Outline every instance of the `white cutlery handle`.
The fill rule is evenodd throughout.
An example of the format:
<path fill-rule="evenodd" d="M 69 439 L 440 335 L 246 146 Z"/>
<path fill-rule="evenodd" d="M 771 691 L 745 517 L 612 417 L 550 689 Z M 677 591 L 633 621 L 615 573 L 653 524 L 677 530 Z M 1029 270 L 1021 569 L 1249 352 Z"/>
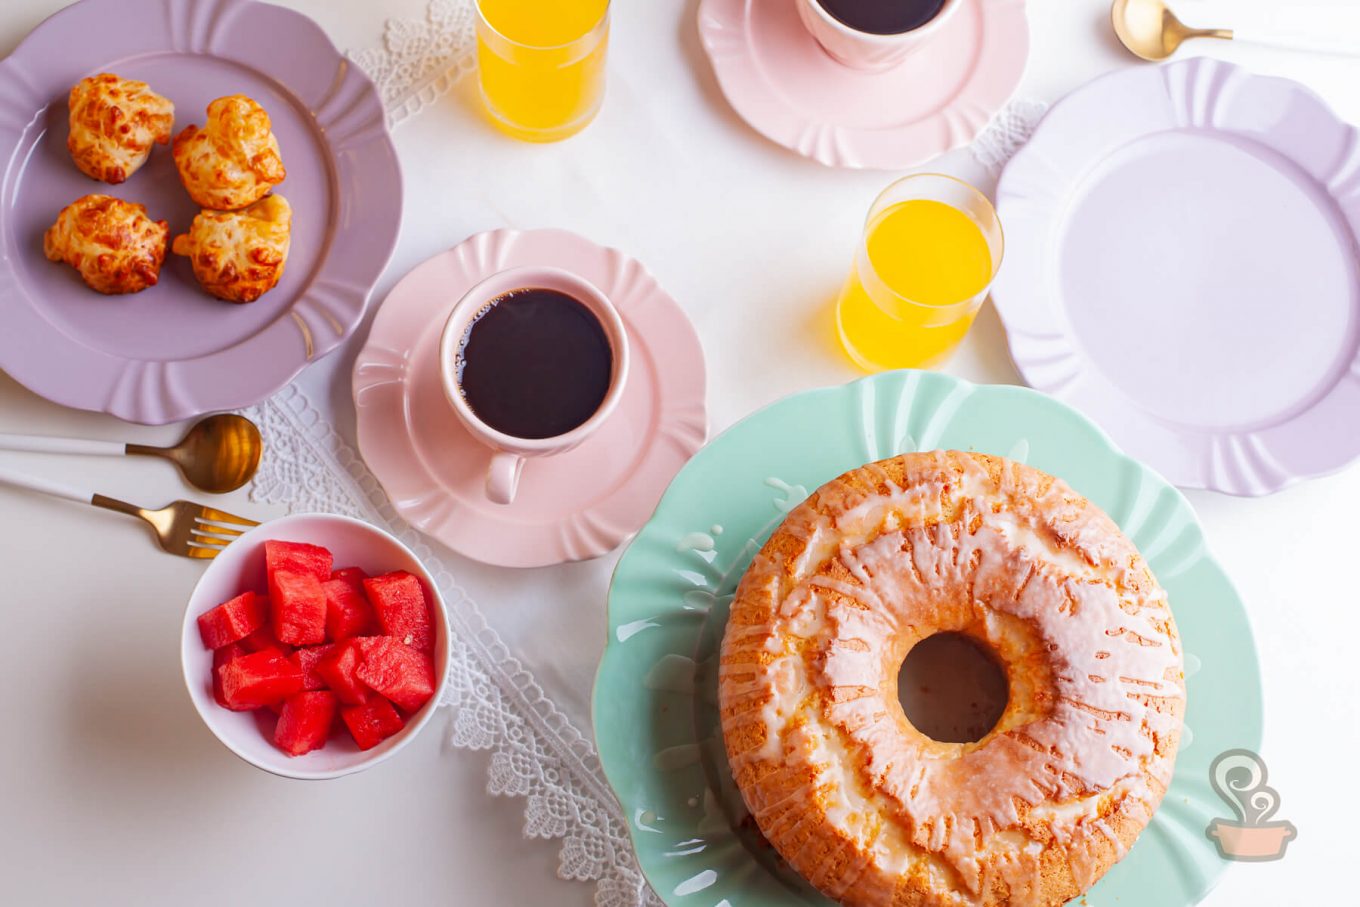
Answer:
<path fill-rule="evenodd" d="M 126 451 L 126 445 L 120 442 L 61 437 L 53 437 L 0 433 L 0 450 L 65 454 L 108 455 L 123 455 Z"/>
<path fill-rule="evenodd" d="M 1260 45 L 1323 53 L 1360 56 L 1360 5 L 1352 4 L 1308 2 L 1294 3 L 1243 3 L 1238 0 L 1228 3 L 1212 1 L 1195 4 L 1186 8 L 1187 16 L 1193 15 L 1194 26 L 1225 27 L 1233 30 L 1235 40 Z"/>
<path fill-rule="evenodd" d="M 1308 52 L 1354 56 L 1360 56 L 1360 33 L 1339 33 L 1327 36 L 1319 35 L 1286 34 L 1281 32 L 1259 31 L 1254 27 L 1234 29 L 1234 39 L 1241 42 Z"/>
<path fill-rule="evenodd" d="M 30 475 L 0 465 L 0 483 L 3 483 L 87 504 L 91 502 L 94 492 L 58 481 Z"/>

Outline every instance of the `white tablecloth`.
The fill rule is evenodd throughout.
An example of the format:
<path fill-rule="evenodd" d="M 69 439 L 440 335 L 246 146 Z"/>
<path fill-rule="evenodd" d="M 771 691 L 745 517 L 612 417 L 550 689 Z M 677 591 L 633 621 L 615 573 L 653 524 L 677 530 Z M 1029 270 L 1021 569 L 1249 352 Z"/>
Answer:
<path fill-rule="evenodd" d="M 0 757 L 0 859 L 9 889 L 28 902 L 101 901 L 120 891 L 142 903 L 180 903 L 192 897 L 498 904 L 588 904 L 594 887 L 555 879 L 555 844 L 521 842 L 524 801 L 487 798 L 483 756 L 447 751 L 432 732 L 399 759 L 355 778 L 313 786 L 279 781 L 234 760 L 202 729 L 182 692 L 174 648 L 182 606 L 200 567 L 158 554 L 135 527 L 71 506 L 0 489 L 0 566 L 6 568 L 12 649 L 0 662 L 8 731 Z M 395 134 L 407 180 L 402 241 L 376 298 L 417 262 L 479 230 L 505 225 L 565 227 L 628 250 L 646 263 L 694 318 L 708 357 L 713 429 L 785 394 L 856 377 L 833 343 L 828 305 L 847 266 L 865 209 L 890 174 L 829 171 L 771 145 L 745 126 L 721 97 L 695 33 L 696 0 L 626 0 L 615 4 L 608 103 L 598 121 L 576 140 L 543 148 L 504 140 L 479 118 L 470 80 L 402 119 Z M 1330 903 L 1331 883 L 1350 854 L 1346 817 L 1360 812 L 1348 767 L 1360 741 L 1360 692 L 1349 647 L 1360 629 L 1352 572 L 1360 468 L 1258 501 L 1191 493 L 1216 551 L 1245 594 L 1257 632 L 1266 686 L 1266 757 L 1287 818 L 1301 831 L 1283 862 L 1233 867 L 1205 904 Z M 589 734 L 589 691 L 604 636 L 603 597 L 614 558 L 535 571 L 497 571 L 445 553 L 446 565 L 572 724 Z M 1105 0 L 1031 0 L 1032 60 L 1020 96 L 1051 101 L 1099 72 L 1133 63 L 1114 44 Z M 1348 119 L 1360 122 L 1360 63 L 1221 45 L 1194 48 L 1315 86 Z M 157 464 L 0 455 L 39 473 L 82 477 L 102 491 L 154 504 L 188 494 Z M 47 404 L 0 376 L 0 430 L 169 439 L 177 429 L 139 429 Z M 387 17 L 422 17 L 422 1 L 293 0 L 349 49 L 375 46 Z M 348 377 L 353 343 L 306 372 L 298 385 L 345 439 L 354 437 Z M 987 308 L 948 370 L 976 381 L 1016 382 L 996 316 Z M 0 50 L 6 51 L 57 4 L 49 0 L 12 0 L 0 14 Z M 961 151 L 934 165 L 986 183 L 986 172 Z M 239 494 L 229 501 L 238 511 L 269 513 Z"/>

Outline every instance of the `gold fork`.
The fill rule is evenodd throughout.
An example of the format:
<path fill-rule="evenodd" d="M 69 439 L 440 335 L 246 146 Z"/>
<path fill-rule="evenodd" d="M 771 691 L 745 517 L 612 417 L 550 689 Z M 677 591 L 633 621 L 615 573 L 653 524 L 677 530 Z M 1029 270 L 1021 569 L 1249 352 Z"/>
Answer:
<path fill-rule="evenodd" d="M 138 517 L 151 526 L 160 547 L 168 553 L 197 559 L 212 559 L 247 528 L 260 525 L 254 521 L 213 508 L 186 501 L 176 501 L 161 509 L 146 509 L 71 485 L 44 478 L 24 474 L 0 466 L 0 482 Z"/>
<path fill-rule="evenodd" d="M 142 508 L 99 494 L 93 494 L 89 500 L 90 504 L 141 518 L 153 528 L 160 548 L 169 553 L 192 558 L 211 559 L 245 530 L 232 528 L 232 524 L 248 528 L 259 525 L 257 522 L 213 508 L 182 500 L 176 501 L 158 510 Z"/>

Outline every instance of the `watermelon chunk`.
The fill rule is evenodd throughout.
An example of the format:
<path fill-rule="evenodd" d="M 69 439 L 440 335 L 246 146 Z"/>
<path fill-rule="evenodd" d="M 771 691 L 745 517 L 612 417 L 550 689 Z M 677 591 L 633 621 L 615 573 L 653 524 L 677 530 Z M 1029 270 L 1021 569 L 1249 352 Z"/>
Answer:
<path fill-rule="evenodd" d="M 343 579 L 357 586 L 365 579 L 369 576 L 365 571 L 357 567 L 347 567 L 332 571 L 330 579 Z"/>
<path fill-rule="evenodd" d="M 279 641 L 297 646 L 319 644 L 325 641 L 326 599 L 319 580 L 313 575 L 280 571 L 270 573 L 269 582 L 274 634 Z"/>
<path fill-rule="evenodd" d="M 263 651 L 256 653 L 238 655 L 219 668 L 222 696 L 229 709 L 240 711 L 264 707 L 277 703 L 295 693 L 303 691 L 303 680 L 301 670 L 291 659 L 275 651 Z"/>
<path fill-rule="evenodd" d="M 434 650 L 434 636 L 431 604 L 420 580 L 405 570 L 363 580 L 363 585 L 384 633 L 421 651 L 432 654 Z"/>
<path fill-rule="evenodd" d="M 291 656 L 298 665 L 303 677 L 304 691 L 317 691 L 325 689 L 327 684 L 324 678 L 317 670 L 317 666 L 322 659 L 329 655 L 334 648 L 334 644 L 325 644 L 321 645 L 299 648 Z"/>
<path fill-rule="evenodd" d="M 292 653 L 292 647 L 278 641 L 275 637 L 271 626 L 267 623 L 240 641 L 247 652 L 272 651 L 279 652 L 286 655 Z"/>
<path fill-rule="evenodd" d="M 332 651 L 317 664 L 316 671 L 344 705 L 360 705 L 369 698 L 369 690 L 357 676 L 357 671 L 362 659 L 361 653 L 356 644 L 357 640 L 351 639 L 334 645 Z"/>
<path fill-rule="evenodd" d="M 274 739 L 279 748 L 291 756 L 299 756 L 324 746 L 335 718 L 338 706 L 335 695 L 329 691 L 298 692 L 285 700 L 275 731 Z"/>
<path fill-rule="evenodd" d="M 408 713 L 416 711 L 430 699 L 434 691 L 435 672 L 432 660 L 425 654 L 392 637 L 363 638 L 355 644 L 363 656 L 356 673 L 359 680 Z"/>
<path fill-rule="evenodd" d="M 247 591 L 209 610 L 198 617 L 198 628 L 205 647 L 215 649 L 238 642 L 265 624 L 266 613 L 258 596 L 252 591 Z"/>
<path fill-rule="evenodd" d="M 222 691 L 222 681 L 219 669 L 233 659 L 241 655 L 249 654 L 249 650 L 242 643 L 231 643 L 213 651 L 212 679 L 213 695 L 218 705 L 224 708 L 230 708 Z"/>
<path fill-rule="evenodd" d="M 274 575 L 278 572 L 285 572 L 312 576 L 319 582 L 327 581 L 331 576 L 333 556 L 327 549 L 310 544 L 277 540 L 267 540 L 265 546 L 266 570 L 269 583 L 272 584 Z"/>
<path fill-rule="evenodd" d="M 329 580 L 321 585 L 326 601 L 326 630 L 329 639 L 337 641 L 375 631 L 373 610 L 364 595 L 358 582 L 343 577 Z"/>
<path fill-rule="evenodd" d="M 356 743 L 361 750 L 367 750 L 401 730 L 404 725 L 402 718 L 388 701 L 376 696 L 361 705 L 348 706 L 341 709 L 341 716 Z"/>

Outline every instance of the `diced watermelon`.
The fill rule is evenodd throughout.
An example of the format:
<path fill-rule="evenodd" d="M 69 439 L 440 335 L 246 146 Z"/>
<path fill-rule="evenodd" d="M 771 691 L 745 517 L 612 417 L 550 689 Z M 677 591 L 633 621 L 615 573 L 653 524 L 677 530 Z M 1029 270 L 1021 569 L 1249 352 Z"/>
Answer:
<path fill-rule="evenodd" d="M 316 669 L 328 688 L 335 692 L 342 703 L 349 705 L 363 704 L 369 697 L 369 689 L 357 678 L 357 671 L 362 659 L 362 655 L 356 644 L 357 640 L 351 639 L 334 645 L 332 651 L 317 664 Z"/>
<path fill-rule="evenodd" d="M 325 744 L 338 707 L 335 695 L 329 691 L 298 692 L 286 699 L 275 731 L 274 739 L 279 748 L 291 756 L 298 756 L 319 748 Z"/>
<path fill-rule="evenodd" d="M 272 627 L 267 623 L 242 640 L 241 644 L 248 652 L 271 651 L 279 652 L 286 655 L 292 652 L 293 647 L 278 641 L 274 636 Z"/>
<path fill-rule="evenodd" d="M 326 630 L 329 639 L 338 641 L 376 631 L 374 614 L 358 583 L 343 577 L 329 580 L 321 585 L 326 601 Z"/>
<path fill-rule="evenodd" d="M 432 596 L 419 578 L 403 570 L 372 578 L 358 566 L 335 569 L 329 550 L 305 543 L 271 540 L 265 543 L 267 592 L 247 591 L 198 617 L 203 644 L 213 650 L 211 683 L 215 702 L 233 711 L 253 711 L 260 732 L 293 757 L 325 747 L 331 732 L 343 723 L 360 748 L 368 750 L 403 729 L 407 715 L 428 704 L 436 686 L 433 656 L 436 630 Z"/>
<path fill-rule="evenodd" d="M 343 579 L 358 586 L 361 582 L 369 576 L 365 571 L 357 567 L 347 567 L 332 571 L 330 579 Z"/>
<path fill-rule="evenodd" d="M 341 715 L 353 738 L 361 750 L 367 750 L 401 730 L 404 724 L 402 718 L 388 701 L 375 695 L 368 701 L 360 705 L 347 706 L 341 709 Z"/>
<path fill-rule="evenodd" d="M 262 651 L 237 656 L 219 668 L 222 696 L 228 708 L 239 711 L 263 707 L 276 703 L 295 693 L 302 691 L 303 683 L 301 670 L 291 659 L 275 651 Z"/>
<path fill-rule="evenodd" d="M 233 659 L 241 655 L 248 654 L 249 650 L 241 643 L 231 643 L 213 651 L 212 684 L 214 698 L 218 705 L 224 708 L 230 708 L 222 692 L 222 682 L 219 669 Z"/>
<path fill-rule="evenodd" d="M 426 655 L 392 637 L 362 638 L 355 643 L 363 657 L 356 673 L 359 680 L 408 713 L 416 711 L 433 696 L 435 676 L 433 661 Z"/>
<path fill-rule="evenodd" d="M 431 604 L 420 580 L 405 570 L 363 580 L 364 588 L 385 634 L 421 651 L 432 654 L 434 649 L 434 636 Z"/>
<path fill-rule="evenodd" d="M 205 647 L 215 649 L 237 642 L 265 624 L 267 617 L 261 601 L 254 591 L 247 591 L 201 614 L 197 619 L 199 632 Z"/>
<path fill-rule="evenodd" d="M 265 544 L 266 569 L 268 580 L 272 585 L 274 575 L 279 572 L 286 572 L 313 576 L 319 583 L 328 580 L 331 576 L 333 558 L 328 550 L 319 546 L 304 543 L 275 540 L 267 540 Z"/>
<path fill-rule="evenodd" d="M 325 641 L 326 599 L 319 581 L 314 575 L 277 571 L 271 574 L 269 579 L 274 635 L 279 641 L 297 646 L 319 644 Z"/>
<path fill-rule="evenodd" d="M 291 656 L 298 665 L 303 675 L 304 691 L 318 691 L 326 688 L 327 684 L 324 678 L 317 670 L 317 664 L 334 650 L 334 644 L 325 644 L 321 645 L 299 648 Z"/>

